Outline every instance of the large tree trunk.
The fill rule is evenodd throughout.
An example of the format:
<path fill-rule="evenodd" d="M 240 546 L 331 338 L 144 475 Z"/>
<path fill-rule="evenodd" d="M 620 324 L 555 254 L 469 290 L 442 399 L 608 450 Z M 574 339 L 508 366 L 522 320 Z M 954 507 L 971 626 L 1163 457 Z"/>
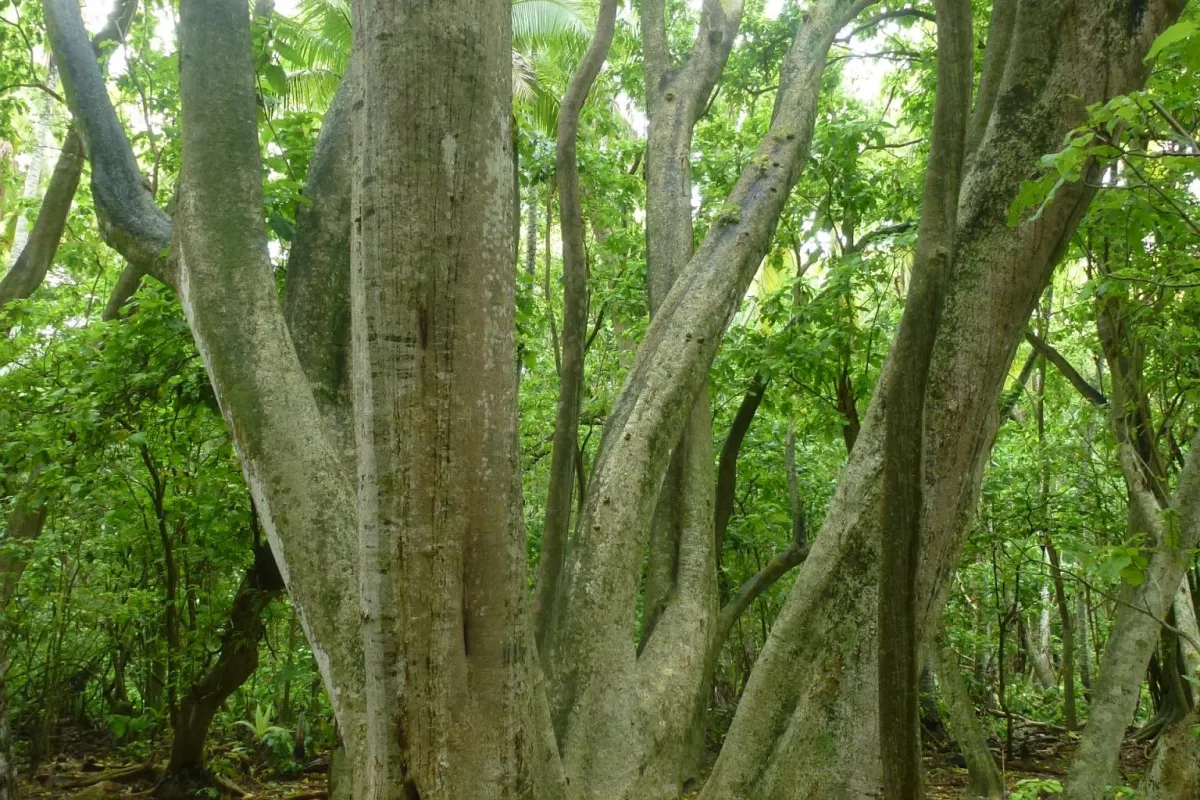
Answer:
<path fill-rule="evenodd" d="M 227 699 L 252 676 L 258 665 L 260 641 L 265 631 L 262 615 L 269 604 L 283 593 L 284 584 L 268 547 L 263 546 L 255 552 L 255 562 L 243 578 L 235 595 L 216 661 L 203 677 L 185 693 L 175 720 L 174 733 L 166 774 L 157 791 L 158 797 L 190 796 L 197 784 L 208 784 L 208 779 L 204 756 L 204 749 L 212 719 Z"/>
<path fill-rule="evenodd" d="M 1150 767 L 1138 786 L 1136 800 L 1193 800 L 1200 796 L 1200 741 L 1193 732 L 1193 728 L 1200 721 L 1200 717 L 1194 710 L 1189 716 L 1168 728 L 1161 737 Z"/>
<path fill-rule="evenodd" d="M 498 0 L 415 3 L 392 0 L 363 0 L 355 4 L 355 54 L 358 70 L 351 280 L 353 376 L 358 462 L 358 494 L 369 776 L 363 799 L 402 797 L 442 800 L 522 797 L 530 791 L 521 716 L 526 586 L 516 434 L 515 292 L 509 3 Z"/>
<path fill-rule="evenodd" d="M 1040 156 L 1057 148 L 1064 134 L 1082 121 L 1085 105 L 1137 87 L 1147 71 L 1142 59 L 1156 35 L 1178 15 L 1181 2 L 1021 4 L 995 107 L 964 181 L 953 273 L 934 355 L 926 408 L 926 508 L 918 599 L 922 626 L 938 618 L 973 515 L 983 462 L 995 431 L 997 399 L 1027 319 L 1094 191 L 1084 184 L 1066 185 L 1040 217 L 1011 229 L 1005 216 L 1022 180 L 1035 171 Z M 773 629 L 746 691 L 703 798 L 864 797 L 880 793 L 877 726 L 870 688 L 876 686 L 875 628 L 863 622 L 874 618 L 877 596 L 882 416 L 878 402 L 873 402 L 811 555 Z M 896 372 L 886 365 L 875 398 L 883 396 Z M 795 664 L 805 664 L 806 681 L 795 680 Z"/>

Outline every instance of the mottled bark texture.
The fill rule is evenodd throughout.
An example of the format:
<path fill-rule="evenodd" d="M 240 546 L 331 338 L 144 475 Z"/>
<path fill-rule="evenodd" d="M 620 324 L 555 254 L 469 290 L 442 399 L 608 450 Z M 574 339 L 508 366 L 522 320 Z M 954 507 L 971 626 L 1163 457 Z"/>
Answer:
<path fill-rule="evenodd" d="M 1136 796 L 1137 800 L 1193 800 L 1200 795 L 1200 739 L 1193 732 L 1194 727 L 1200 723 L 1200 715 L 1194 709 L 1186 718 L 1167 728 L 1161 736 L 1149 769 L 1138 785 Z"/>
<path fill-rule="evenodd" d="M 1006 796 L 1006 789 L 999 769 L 988 746 L 987 731 L 977 716 L 974 703 L 969 695 L 957 652 L 940 636 L 932 649 L 934 657 L 938 688 L 948 712 L 947 722 L 950 734 L 957 743 L 964 757 L 969 775 L 969 783 L 964 796 L 971 799 L 1000 800 Z"/>
<path fill-rule="evenodd" d="M 267 253 L 262 201 L 248 7 L 236 0 L 186 1 L 181 6 L 181 96 L 183 119 L 183 163 L 179 201 L 178 293 L 233 439 L 271 547 L 300 616 L 351 754 L 361 754 L 363 663 L 358 604 L 350 587 L 357 585 L 353 494 L 285 325 Z"/>
<path fill-rule="evenodd" d="M 695 409 L 720 338 L 768 248 L 778 217 L 803 165 L 812 133 L 818 91 L 827 51 L 840 26 L 867 3 L 833 0 L 817 4 L 799 30 L 783 69 L 784 76 L 773 126 L 727 201 L 732 210 L 712 230 L 659 305 L 606 426 L 583 511 L 578 539 L 570 553 L 564 577 L 562 619 L 550 639 L 550 698 L 567 776 L 585 797 L 673 797 L 680 781 L 680 752 L 693 725 L 704 656 L 716 607 L 711 505 L 691 530 L 706 534 L 679 540 L 673 592 L 639 651 L 629 627 L 637 601 L 642 560 L 650 541 L 650 524 L 673 451 L 711 469 L 711 455 L 676 446 Z M 688 501 L 680 506 L 697 516 L 700 506 Z M 653 26 L 644 18 L 643 29 L 649 37 Z M 711 498 L 712 484 L 697 489 Z M 718 42 L 716 31 L 704 41 Z"/>
<path fill-rule="evenodd" d="M 563 247 L 563 310 L 558 397 L 553 436 L 543 532 L 533 604 L 534 630 L 539 652 L 545 654 L 547 635 L 554 623 L 563 564 L 573 506 L 572 502 L 579 457 L 578 433 L 588 324 L 588 268 L 577 150 L 580 116 L 586 99 L 607 58 L 615 32 L 616 0 L 604 0 L 599 10 L 595 31 L 582 61 L 573 74 L 559 110 L 556 147 L 556 178 L 559 192 L 560 228 Z"/>
<path fill-rule="evenodd" d="M 174 722 L 174 735 L 164 783 L 176 783 L 187 786 L 206 777 L 204 747 L 213 717 L 229 697 L 251 677 L 258 665 L 259 645 L 265 630 L 262 616 L 268 605 L 284 592 L 283 581 L 268 547 L 264 546 L 255 554 L 255 562 L 241 580 L 232 604 L 215 662 L 185 694 Z"/>
<path fill-rule="evenodd" d="M 1165 467 L 1154 442 L 1152 421 L 1141 374 L 1145 346 L 1132 325 L 1132 309 L 1120 296 L 1112 295 L 1097 301 L 1097 330 L 1112 378 L 1111 420 L 1129 497 L 1129 534 L 1144 537 L 1150 552 L 1142 584 L 1125 590 L 1100 663 L 1100 676 L 1092 691 L 1088 722 L 1070 766 L 1065 795 L 1070 800 L 1090 800 L 1101 797 L 1105 784 L 1113 780 L 1118 752 L 1126 728 L 1132 718 L 1148 663 L 1184 580 L 1191 550 L 1200 542 L 1200 435 L 1193 441 L 1178 482 L 1174 498 L 1168 495 Z M 1169 646 L 1174 650 L 1179 645 L 1172 639 Z M 1178 668 L 1171 658 L 1171 673 Z"/>
<path fill-rule="evenodd" d="M 91 165 L 91 184 L 101 236 L 137 269 L 166 281 L 168 272 L 165 254 L 171 243 L 172 230 L 170 220 L 156 205 L 144 183 L 126 133 L 109 100 L 101 71 L 83 25 L 76 0 L 44 0 L 43 9 L 49 38 L 62 79 L 66 97 Z"/>
<path fill-rule="evenodd" d="M 890 357 L 897 379 L 890 382 L 884 392 L 884 462 L 881 507 L 882 540 L 878 601 L 878 720 L 885 800 L 917 800 L 921 795 L 919 712 L 920 648 L 917 601 L 917 568 L 923 524 L 924 410 L 932 358 L 955 248 L 954 241 L 973 80 L 972 10 L 969 0 L 937 0 L 937 84 L 930 154 L 925 177 L 921 217 L 905 309 Z"/>
<path fill-rule="evenodd" d="M 1179 15 L 1181 2 L 1021 3 L 1018 10 L 993 109 L 963 182 L 951 279 L 934 353 L 925 409 L 925 494 L 917 609 L 922 630 L 938 618 L 974 512 L 983 460 L 995 429 L 997 400 L 1027 319 L 1094 191 L 1082 184 L 1068 186 L 1038 219 L 1010 228 L 1005 216 L 1022 180 L 1035 172 L 1041 155 L 1058 147 L 1065 132 L 1082 122 L 1086 105 L 1140 86 L 1148 69 L 1142 60 L 1155 36 Z M 881 792 L 874 693 L 863 689 L 877 684 L 875 655 L 880 493 L 882 410 L 873 402 L 811 553 L 777 621 L 744 694 L 721 755 L 702 797 L 715 798 L 870 797 Z M 884 396 L 896 370 L 886 365 L 875 398 Z M 805 681 L 795 680 L 795 664 L 805 664 Z"/>
<path fill-rule="evenodd" d="M 526 583 L 516 436 L 515 283 L 509 4 L 501 0 L 359 0 L 354 6 L 358 80 L 353 107 L 355 148 L 351 280 L 353 387 L 358 466 L 359 578 L 365 658 L 368 782 L 362 797 L 449 800 L 521 797 L 531 792 L 522 717 Z"/>

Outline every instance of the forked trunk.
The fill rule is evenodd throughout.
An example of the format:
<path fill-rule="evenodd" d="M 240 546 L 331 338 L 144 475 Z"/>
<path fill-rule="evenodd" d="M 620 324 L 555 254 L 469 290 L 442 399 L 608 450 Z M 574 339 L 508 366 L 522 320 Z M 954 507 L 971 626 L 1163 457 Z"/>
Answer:
<path fill-rule="evenodd" d="M 934 355 L 926 413 L 926 491 L 918 606 L 923 627 L 938 618 L 973 517 L 982 468 L 996 423 L 998 397 L 1027 319 L 1094 191 L 1081 183 L 1065 187 L 1039 217 L 1012 229 L 1006 215 L 1023 179 L 1034 173 L 1042 154 L 1056 150 L 1064 134 L 1082 121 L 1085 105 L 1140 86 L 1147 71 L 1142 59 L 1156 36 L 1178 15 L 1183 3 L 1109 0 L 1103 3 L 1021 4 L 992 114 L 964 181 L 953 275 Z M 863 688 L 876 686 L 875 628 L 862 622 L 874 618 L 878 597 L 873 577 L 878 571 L 881 408 L 873 402 L 814 546 L 760 656 L 703 798 L 864 797 L 879 794 L 878 737 L 873 693 Z M 886 365 L 876 392 L 876 402 L 896 373 Z M 796 663 L 806 664 L 807 681 L 795 681 Z"/>

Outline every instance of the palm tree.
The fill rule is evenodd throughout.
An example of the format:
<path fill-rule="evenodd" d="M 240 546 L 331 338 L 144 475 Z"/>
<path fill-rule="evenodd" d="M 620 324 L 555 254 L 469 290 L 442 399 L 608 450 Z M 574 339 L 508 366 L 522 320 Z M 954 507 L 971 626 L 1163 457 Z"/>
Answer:
<path fill-rule="evenodd" d="M 512 8 L 514 97 L 517 108 L 542 130 L 552 132 L 556 123 L 558 103 L 555 93 L 548 88 L 566 82 L 559 77 L 561 59 L 546 57 L 575 40 L 575 44 L 585 43 L 591 23 L 593 0 L 514 0 Z M 346 69 L 352 38 L 350 0 L 306 0 L 295 17 L 276 16 L 273 34 L 274 48 L 281 58 L 286 80 L 285 102 L 292 105 L 323 109 L 331 100 Z"/>

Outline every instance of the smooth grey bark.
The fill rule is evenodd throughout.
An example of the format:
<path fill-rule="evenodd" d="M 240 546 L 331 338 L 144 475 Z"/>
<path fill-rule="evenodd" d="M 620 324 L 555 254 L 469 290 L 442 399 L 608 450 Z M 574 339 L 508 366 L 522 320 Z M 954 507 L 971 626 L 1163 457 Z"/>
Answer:
<path fill-rule="evenodd" d="M 20 229 L 14 240 L 12 265 L 0 283 L 0 310 L 15 300 L 28 298 L 40 286 L 52 264 L 60 242 L 82 172 L 84 159 L 83 144 L 71 125 L 64 137 L 61 151 L 53 171 L 32 229 L 22 236 Z M 102 70 L 107 60 L 106 44 L 122 41 L 138 6 L 137 0 L 120 0 L 114 7 L 104 26 L 91 40 L 91 49 Z M 35 133 L 40 148 L 42 134 Z M 36 180 L 32 188 L 35 194 L 38 188 Z"/>
<path fill-rule="evenodd" d="M 1092 657 L 1086 593 L 1080 589 L 1076 594 L 1076 645 L 1077 643 L 1080 679 L 1083 686 L 1085 703 L 1090 703 L 1092 679 Z"/>
<path fill-rule="evenodd" d="M 1082 122 L 1086 105 L 1142 85 L 1147 69 L 1142 60 L 1155 36 L 1178 16 L 1182 2 L 1139 3 L 1110 1 L 1101 3 L 1023 3 L 1020 8 L 993 113 L 966 175 L 959 211 L 953 274 L 935 350 L 926 409 L 926 499 L 918 600 L 922 628 L 938 618 L 974 512 L 982 466 L 997 424 L 997 401 L 1026 322 L 1094 191 L 1083 184 L 1070 185 L 1038 218 L 1011 229 L 1006 212 L 1023 179 L 1035 171 L 1041 155 L 1057 148 L 1066 132 Z M 880 398 L 895 371 L 886 364 L 876 394 L 811 553 L 767 641 L 702 798 L 872 797 L 880 792 L 877 729 L 871 689 L 876 683 L 874 612 L 877 606 L 879 476 L 881 467 Z M 805 664 L 806 681 L 795 681 L 795 664 Z M 850 763 L 840 756 L 850 751 L 859 755 Z"/>
<path fill-rule="evenodd" d="M 629 626 L 636 605 L 642 556 L 648 546 L 650 522 L 669 460 L 699 398 L 718 342 L 766 251 L 783 205 L 803 166 L 813 128 L 820 76 L 831 41 L 842 24 L 867 3 L 833 0 L 815 6 L 788 54 L 773 127 L 728 199 L 732 212 L 712 228 L 656 312 L 608 421 L 585 501 L 578 540 L 571 551 L 564 580 L 562 621 L 551 638 L 550 700 L 555 712 L 565 768 L 573 786 L 594 797 L 651 797 L 678 792 L 676 775 L 638 768 L 662 748 L 679 748 L 691 727 L 699 675 L 714 613 L 704 587 L 715 584 L 711 535 L 680 548 L 675 593 L 639 654 Z M 702 529 L 711 533 L 711 505 Z"/>
<path fill-rule="evenodd" d="M 1041 688 L 1049 688 L 1057 685 L 1057 679 L 1051 662 L 1049 620 L 1049 587 L 1039 575 L 1042 584 L 1039 588 L 1041 604 L 1033 621 L 1022 619 L 1021 630 L 1024 648 L 1031 668 L 1034 683 Z"/>
<path fill-rule="evenodd" d="M 1151 550 L 1142 585 L 1125 591 L 1104 650 L 1100 672 L 1089 706 L 1089 721 L 1070 766 L 1066 788 L 1067 800 L 1087 800 L 1100 797 L 1105 784 L 1112 778 L 1120 744 L 1136 706 L 1138 693 L 1164 623 L 1174 604 L 1186 572 L 1190 552 L 1200 540 L 1200 435 L 1192 443 L 1173 498 L 1168 495 L 1165 467 L 1153 439 L 1153 427 L 1142 377 L 1144 344 L 1133 328 L 1128 306 L 1118 295 L 1097 300 L 1097 331 L 1112 378 L 1111 419 L 1121 465 L 1129 495 L 1129 534 L 1144 535 Z M 1171 672 L 1177 670 L 1172 657 Z"/>
<path fill-rule="evenodd" d="M 65 93 L 92 167 L 91 185 L 102 238 L 138 269 L 170 283 L 165 255 L 170 246 L 172 233 L 170 220 L 156 205 L 144 183 L 127 136 L 109 100 L 102 74 L 84 29 L 78 4 L 72 0 L 42 0 L 48 36 L 63 83 Z"/>
<path fill-rule="evenodd" d="M 970 780 L 965 796 L 969 798 L 980 798 L 1002 800 L 1007 793 L 1000 771 L 988 746 L 986 730 L 977 716 L 963 677 L 957 652 L 940 636 L 932 648 L 939 691 L 946 705 L 949 732 L 958 744 L 966 762 Z"/>
<path fill-rule="evenodd" d="M 358 602 L 345 588 L 356 585 L 355 510 L 349 483 L 293 346 L 276 295 L 262 216 L 261 182 L 248 8 L 235 0 L 200 3 L 190 0 L 181 6 L 181 97 L 183 116 L 183 163 L 178 209 L 180 219 L 177 291 L 235 444 L 260 517 L 310 643 L 352 758 L 362 757 L 363 660 Z"/>
<path fill-rule="evenodd" d="M 355 4 L 355 47 L 359 73 L 355 101 L 355 150 L 351 272 L 353 383 L 358 464 L 359 581 L 366 671 L 368 783 L 361 797 L 454 800 L 531 797 L 524 689 L 526 613 L 525 545 L 521 523 L 517 436 L 510 9 L 505 0 L 441 0 L 437 3 L 361 0 Z"/>
<path fill-rule="evenodd" d="M 1095 800 L 1102 797 L 1105 784 L 1112 782 L 1117 754 L 1127 726 L 1132 717 L 1149 659 L 1155 648 L 1164 619 L 1169 612 L 1185 574 L 1189 552 L 1200 543 L 1200 433 L 1193 441 L 1170 508 L 1161 506 L 1140 467 L 1128 438 L 1118 437 L 1122 465 L 1133 504 L 1137 505 L 1144 530 L 1134 531 L 1146 534 L 1157 546 L 1145 570 L 1144 581 L 1120 604 L 1104 650 L 1099 679 L 1093 689 L 1088 723 L 1070 765 L 1064 796 L 1069 800 Z"/>
<path fill-rule="evenodd" d="M 357 602 L 340 588 L 356 584 L 354 506 L 344 459 L 349 432 L 322 426 L 322 413 L 305 378 L 305 370 L 319 375 L 319 364 L 299 362 L 277 302 L 262 226 L 251 64 L 247 34 L 234 33 L 185 56 L 185 95 L 203 94 L 209 62 L 228 67 L 212 74 L 219 81 L 242 81 L 231 104 L 243 112 L 231 115 L 223 99 L 210 91 L 200 104 L 185 96 L 185 106 L 200 108 L 186 137 L 181 218 L 192 227 L 172 258 L 185 258 L 190 245 L 200 257 L 195 266 L 179 273 L 162 258 L 162 230 L 153 211 L 102 219 L 102 227 L 115 228 L 119 220 L 132 220 L 132 228 L 107 231 L 108 242 L 127 254 L 154 253 L 150 273 L 177 288 L 227 421 L 230 427 L 274 551 L 297 606 L 353 761 L 361 756 L 363 671 Z M 321 135 L 330 145 L 317 147 L 307 190 L 325 214 L 301 214 L 290 264 L 294 284 L 305 280 L 305 258 L 317 259 L 349 280 L 349 255 L 341 243 L 349 239 L 349 184 L 318 178 L 341 167 L 323 163 L 349 150 L 347 124 L 339 124 L 336 114 Z M 77 50 L 86 39 L 75 4 L 48 0 L 46 17 L 55 19 L 50 38 L 61 68 L 74 76 L 65 82 L 68 97 L 78 93 L 83 99 L 72 103 L 83 129 L 98 133 L 88 143 L 93 160 L 99 147 L 107 167 L 132 170 L 117 183 L 141 185 L 126 136 L 105 136 L 108 120 L 115 120 L 99 71 L 83 69 L 79 57 L 63 58 L 57 53 Z M 298 327 L 330 310 L 292 305 L 291 321 Z M 121 281 L 135 289 L 143 270 L 133 261 Z M 348 297 L 330 298 L 293 288 L 293 293 L 348 307 Z M 223 176 L 230 152 L 233 180 L 214 185 L 215 175 Z M 204 19 L 190 29 L 215 30 Z M 241 126 L 240 136 L 228 130 Z"/>
<path fill-rule="evenodd" d="M 947 284 L 953 267 L 956 226 L 973 81 L 973 43 L 972 10 L 970 0 L 936 0 L 937 36 L 937 83 L 930 154 L 925 176 L 921 214 L 905 309 L 889 359 L 902 379 L 891 381 L 884 392 L 883 481 L 880 505 L 882 534 L 878 600 L 878 722 L 884 800 L 918 800 L 922 794 L 919 713 L 920 635 L 918 631 L 917 569 L 924 518 L 925 400 Z"/>
<path fill-rule="evenodd" d="M 353 178 L 352 95 L 357 70 L 352 60 L 342 83 L 325 115 L 307 175 L 303 196 L 308 200 L 297 208 L 295 236 L 288 258 L 282 311 L 296 351 L 332 441 L 349 477 L 354 474 L 354 434 L 350 385 L 350 275 L 351 191 Z"/>
<path fill-rule="evenodd" d="M 63 148 L 54 169 L 37 217 L 24 242 L 23 248 L 0 283 L 0 310 L 13 301 L 29 298 L 41 284 L 51 266 L 65 227 L 67 219 L 83 168 L 82 145 L 73 130 L 69 129 L 64 139 Z"/>
<path fill-rule="evenodd" d="M 728 60 L 744 8 L 743 0 L 707 0 L 701 5 L 700 18 L 691 48 L 675 69 L 668 43 L 664 0 L 642 0 L 643 61 L 648 122 L 646 157 L 646 272 L 650 314 L 652 318 L 695 251 L 691 183 L 692 132 Z M 645 575 L 639 648 L 644 649 L 670 605 L 686 592 L 693 613 L 701 616 L 701 626 L 709 626 L 715 610 L 717 555 L 711 544 L 714 502 L 711 457 L 712 426 L 707 387 L 702 389 L 673 452 L 652 513 Z M 696 574 L 699 582 L 689 587 L 678 583 L 680 560 L 700 555 L 711 560 L 709 581 L 703 571 Z M 703 719 L 706 689 L 701 685 L 691 691 L 695 719 Z"/>
<path fill-rule="evenodd" d="M 580 457 L 578 429 L 582 398 L 588 321 L 588 269 L 577 148 L 581 112 L 594 83 L 606 61 L 615 34 L 616 0 L 604 0 L 599 9 L 595 29 L 586 53 L 573 74 L 559 109 L 556 145 L 556 180 L 559 194 L 560 228 L 563 246 L 563 311 L 559 368 L 559 391 L 554 427 L 542 539 L 533 603 L 534 630 L 539 653 L 545 655 L 547 638 L 555 620 L 563 565 L 573 507 L 573 494 Z"/>
<path fill-rule="evenodd" d="M 1184 675 L 1196 680 L 1200 680 L 1200 651 L 1196 643 L 1200 643 L 1200 625 L 1198 625 L 1194 602 L 1189 581 L 1185 573 L 1174 601 L 1173 608 L 1175 613 L 1176 625 L 1185 636 L 1181 637 L 1181 644 L 1184 662 Z"/>

